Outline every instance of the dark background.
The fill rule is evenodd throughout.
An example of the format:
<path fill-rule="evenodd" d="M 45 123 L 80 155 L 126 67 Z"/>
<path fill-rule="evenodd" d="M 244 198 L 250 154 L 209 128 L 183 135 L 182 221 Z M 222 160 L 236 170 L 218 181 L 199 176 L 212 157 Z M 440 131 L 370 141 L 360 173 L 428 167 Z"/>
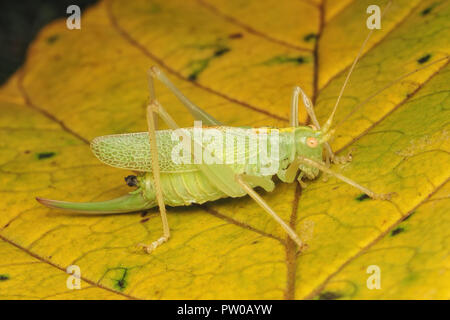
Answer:
<path fill-rule="evenodd" d="M 80 6 L 81 10 L 97 2 L 97 0 L 0 0 L 0 85 L 4 83 L 24 62 L 27 49 L 30 43 L 35 37 L 41 28 L 53 20 L 70 16 L 65 12 L 68 6 L 74 4 Z"/>

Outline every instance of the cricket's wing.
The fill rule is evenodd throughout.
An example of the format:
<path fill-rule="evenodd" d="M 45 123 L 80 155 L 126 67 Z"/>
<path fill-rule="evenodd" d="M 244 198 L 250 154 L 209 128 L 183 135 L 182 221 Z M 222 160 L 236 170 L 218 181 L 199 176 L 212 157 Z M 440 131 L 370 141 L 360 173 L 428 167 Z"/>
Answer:
<path fill-rule="evenodd" d="M 91 149 L 96 157 L 102 162 L 106 164 L 114 167 L 136 171 L 140 171 L 147 172 L 152 171 L 150 147 L 148 131 L 147 132 L 133 133 L 110 135 L 98 137 L 91 142 Z M 197 170 L 196 168 L 190 165 L 174 163 L 171 159 L 172 150 L 180 141 L 172 141 L 171 130 L 160 130 L 156 132 L 157 139 L 158 155 L 161 172 L 181 172 Z"/>
<path fill-rule="evenodd" d="M 114 167 L 131 170 L 148 172 L 152 171 L 149 137 L 148 132 L 142 132 L 140 133 L 134 133 L 110 135 L 98 137 L 93 140 L 91 144 L 91 148 L 96 157 L 104 163 Z M 211 150 L 215 150 L 215 153 L 221 154 L 222 163 L 220 159 L 219 164 L 229 164 L 234 161 L 242 164 L 248 162 L 249 152 L 249 129 L 245 129 L 229 127 L 205 127 L 202 132 L 203 140 L 203 149 L 202 158 L 207 154 L 211 154 Z M 156 133 L 159 163 L 161 172 L 182 172 L 199 170 L 198 165 L 194 164 L 193 155 L 191 154 L 189 164 L 183 164 L 181 158 L 174 162 L 171 156 L 181 149 L 181 143 L 178 136 L 173 136 L 173 130 L 158 130 Z M 192 138 L 194 137 L 193 128 L 185 128 L 186 132 Z M 209 163 L 206 159 L 202 159 L 202 164 Z M 194 140 L 191 140 L 191 147 L 193 152 Z M 218 152 L 221 148 L 223 152 Z M 209 139 L 206 135 L 210 135 Z"/>

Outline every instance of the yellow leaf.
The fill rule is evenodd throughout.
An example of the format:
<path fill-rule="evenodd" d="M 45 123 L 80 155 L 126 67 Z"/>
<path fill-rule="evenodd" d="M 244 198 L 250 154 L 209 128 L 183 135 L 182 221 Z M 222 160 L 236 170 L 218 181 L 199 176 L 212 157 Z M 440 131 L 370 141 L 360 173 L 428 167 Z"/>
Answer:
<path fill-rule="evenodd" d="M 0 239 L 0 251 L 5 258 L 0 266 L 0 283 L 1 287 L 0 296 L 1 299 L 103 299 L 126 299 L 126 297 L 107 288 L 95 284 L 88 280 L 84 279 L 79 291 L 77 290 L 68 290 L 66 282 L 69 276 L 60 266 L 55 265 L 50 261 L 51 257 L 37 257 L 31 252 L 18 248 L 14 245 Z"/>
<path fill-rule="evenodd" d="M 148 96 L 146 69 L 157 63 L 186 95 L 212 115 L 228 125 L 287 126 L 292 87 L 299 84 L 314 100 L 320 123 L 324 122 L 334 105 L 348 69 L 366 35 L 366 7 L 373 3 L 385 8 L 386 1 L 292 1 L 138 1 L 125 5 L 118 1 L 104 1 L 82 13 L 82 30 L 68 30 L 64 21 L 57 21 L 44 28 L 29 49 L 26 64 L 0 90 L 0 175 L 3 210 L 0 215 L 0 251 L 5 258 L 0 264 L 0 293 L 2 298 L 209 299 L 396 298 L 449 298 L 447 229 L 449 159 L 448 114 L 450 69 L 445 59 L 382 90 L 385 86 L 402 75 L 447 56 L 450 50 L 449 2 L 395 0 L 366 47 L 346 89 L 336 116 L 337 127 L 333 148 L 343 154 L 353 150 L 353 162 L 332 168 L 378 192 L 395 192 L 399 195 L 388 202 L 368 200 L 353 188 L 332 178 L 315 180 L 304 190 L 295 184 L 278 183 L 274 192 L 261 194 L 280 216 L 292 225 L 309 246 L 301 255 L 279 226 L 248 198 L 222 200 L 200 206 L 170 208 L 168 217 L 172 233 L 170 241 L 148 255 L 134 249 L 138 242 L 150 243 L 162 234 L 158 212 L 105 216 L 66 215 L 40 206 L 34 196 L 75 201 L 107 200 L 129 191 L 122 180 L 129 172 L 104 166 L 90 152 L 88 142 L 98 135 L 146 131 L 145 108 Z M 192 126 L 192 119 L 163 85 L 156 84 L 157 97 L 181 126 Z M 67 267 L 73 265 L 80 266 L 82 290 L 67 290 Z M 367 289 L 367 265 L 379 265 L 381 272 L 381 290 Z M 361 105 L 368 97 L 380 91 L 377 96 Z M 303 110 L 299 120 L 307 121 Z"/>
<path fill-rule="evenodd" d="M 324 299 L 328 298 L 357 299 L 425 299 L 448 298 L 450 292 L 448 282 L 443 280 L 449 278 L 449 270 L 450 262 L 448 256 L 449 240 L 449 219 L 447 213 L 450 206 L 450 183 L 446 183 L 442 188 L 435 193 L 402 221 L 385 231 L 382 239 L 378 239 L 366 250 L 362 250 L 358 255 L 351 259 L 347 265 L 328 281 L 317 297 Z M 367 290 L 367 279 L 369 275 L 365 272 L 372 264 L 380 267 L 380 289 Z"/>

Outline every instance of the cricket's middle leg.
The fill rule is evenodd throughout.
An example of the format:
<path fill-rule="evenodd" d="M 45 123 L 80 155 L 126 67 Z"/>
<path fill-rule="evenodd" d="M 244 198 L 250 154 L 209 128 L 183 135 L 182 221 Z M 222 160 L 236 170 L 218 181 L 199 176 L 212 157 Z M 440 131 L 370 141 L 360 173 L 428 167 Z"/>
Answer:
<path fill-rule="evenodd" d="M 259 195 L 259 194 L 250 187 L 245 180 L 245 175 L 236 175 L 236 180 L 239 184 L 254 201 L 264 210 L 276 221 L 280 224 L 282 228 L 286 231 L 290 238 L 299 246 L 300 250 L 305 246 L 295 231 L 268 205 Z"/>

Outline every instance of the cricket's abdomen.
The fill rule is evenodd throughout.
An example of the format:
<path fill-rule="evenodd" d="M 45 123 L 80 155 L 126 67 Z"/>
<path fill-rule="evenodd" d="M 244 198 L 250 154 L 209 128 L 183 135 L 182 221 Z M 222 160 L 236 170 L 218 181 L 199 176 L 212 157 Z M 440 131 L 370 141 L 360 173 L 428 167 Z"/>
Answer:
<path fill-rule="evenodd" d="M 165 204 L 169 206 L 186 206 L 194 203 L 201 204 L 210 201 L 214 201 L 221 198 L 230 197 L 220 190 L 212 183 L 207 179 L 200 170 L 181 173 L 161 173 L 160 176 L 162 190 Z M 155 206 L 157 205 L 152 173 L 147 173 L 139 178 L 139 186 L 144 197 Z M 245 191 L 242 190 L 241 194 L 232 195 L 235 197 L 240 197 L 245 195 Z"/>

